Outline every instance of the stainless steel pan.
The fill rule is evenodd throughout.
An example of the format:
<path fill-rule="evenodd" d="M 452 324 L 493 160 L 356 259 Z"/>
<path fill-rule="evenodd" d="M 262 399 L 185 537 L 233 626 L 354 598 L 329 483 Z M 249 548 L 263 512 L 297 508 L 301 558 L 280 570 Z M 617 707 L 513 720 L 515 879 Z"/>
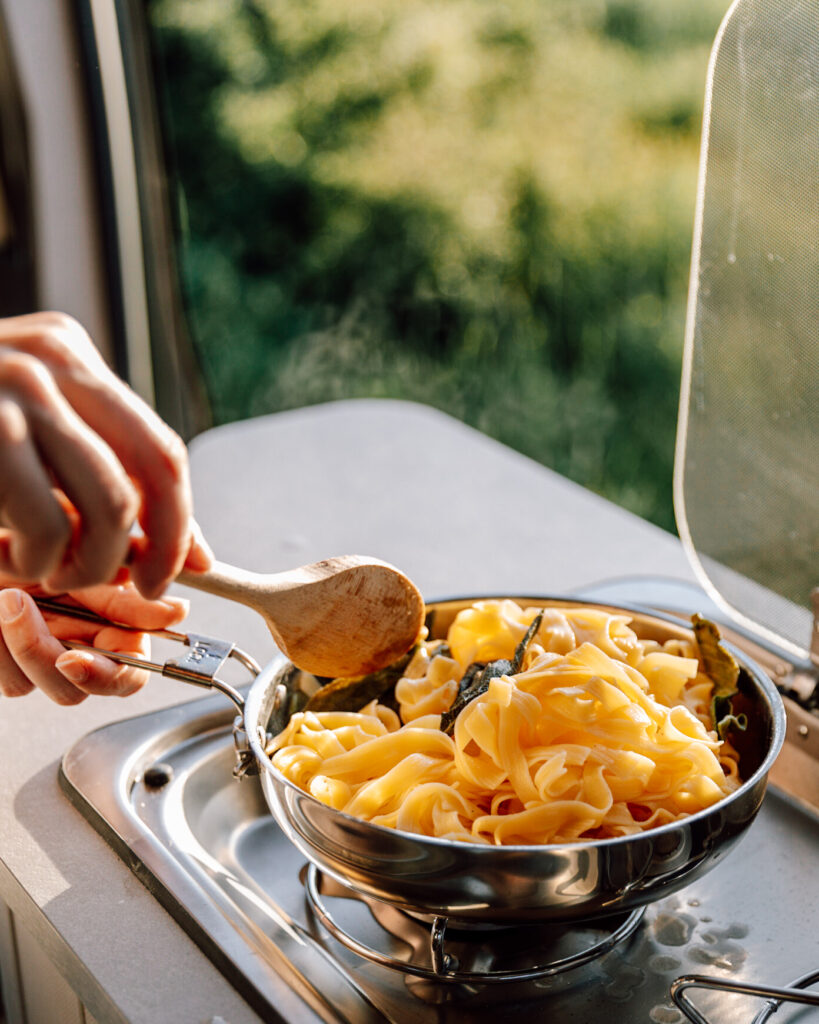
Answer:
<path fill-rule="evenodd" d="M 746 734 L 738 734 L 744 784 L 723 801 L 682 821 L 634 836 L 561 845 L 488 847 L 418 836 L 367 823 L 327 807 L 282 777 L 264 753 L 264 737 L 278 733 L 289 715 L 294 690 L 315 688 L 315 681 L 289 666 L 266 666 L 249 692 L 244 711 L 245 727 L 260 773 L 266 801 L 281 828 L 302 853 L 323 871 L 357 891 L 414 912 L 463 921 L 501 922 L 582 920 L 631 909 L 672 893 L 717 864 L 748 828 L 759 809 L 765 791 L 768 773 L 784 741 L 785 717 L 781 698 L 766 674 L 739 651 L 732 649 L 750 681 L 741 699 L 750 724 Z M 642 637 L 661 640 L 692 635 L 677 619 L 625 608 L 632 617 L 632 627 Z M 456 613 L 478 599 L 472 598 L 432 603 L 431 637 L 443 636 Z M 560 598 L 515 598 L 526 607 L 590 605 Z M 616 613 L 625 609 L 594 605 Z"/>
<path fill-rule="evenodd" d="M 738 790 L 715 805 L 683 820 L 633 836 L 557 845 L 488 847 L 424 837 L 367 823 L 330 808 L 293 785 L 274 768 L 265 752 L 266 741 L 281 730 L 292 712 L 320 683 L 279 657 L 260 669 L 245 698 L 215 675 L 228 656 L 235 657 L 255 673 L 255 663 L 230 645 L 201 636 L 163 633 L 190 646 L 185 657 L 147 666 L 166 675 L 223 691 L 239 709 L 234 731 L 238 757 L 236 775 L 259 774 L 267 805 L 282 830 L 311 863 L 336 880 L 354 890 L 416 914 L 463 923 L 562 922 L 591 919 L 632 910 L 681 889 L 722 860 L 752 823 L 764 796 L 768 774 L 785 738 L 785 715 L 781 698 L 767 675 L 748 657 L 726 643 L 745 671 L 738 708 L 749 717 L 748 731 L 732 737 L 741 754 L 740 769 L 744 782 Z M 679 619 L 643 610 L 549 597 L 513 597 L 523 606 L 554 607 L 589 606 L 628 614 L 639 637 L 660 640 L 692 637 L 689 629 Z M 457 612 L 482 598 L 461 598 L 429 604 L 431 638 L 443 637 Z"/>

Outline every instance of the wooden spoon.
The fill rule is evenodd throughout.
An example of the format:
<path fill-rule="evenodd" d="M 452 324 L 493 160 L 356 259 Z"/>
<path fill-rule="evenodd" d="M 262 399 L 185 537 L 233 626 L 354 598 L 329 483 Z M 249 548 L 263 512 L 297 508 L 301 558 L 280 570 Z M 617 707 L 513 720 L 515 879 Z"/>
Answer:
<path fill-rule="evenodd" d="M 183 570 L 176 579 L 182 584 L 242 603 L 256 610 L 264 618 L 279 649 L 299 668 L 319 676 L 360 676 L 384 667 L 408 651 L 418 637 L 424 618 L 424 601 L 414 584 L 393 566 L 375 559 L 359 556 L 340 556 L 277 574 L 256 574 L 217 561 L 208 572 L 199 573 Z"/>

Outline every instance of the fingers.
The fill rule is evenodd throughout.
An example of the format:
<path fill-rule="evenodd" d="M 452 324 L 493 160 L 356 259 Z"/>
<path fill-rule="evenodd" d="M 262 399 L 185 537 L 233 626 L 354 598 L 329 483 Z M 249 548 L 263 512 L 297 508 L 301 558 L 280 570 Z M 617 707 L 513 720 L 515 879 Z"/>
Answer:
<path fill-rule="evenodd" d="M 149 671 L 117 663 L 102 655 L 85 651 L 65 651 L 56 659 L 55 667 L 72 685 L 85 694 L 105 696 L 129 696 L 143 687 L 149 676 Z M 103 650 L 145 658 L 149 657 L 148 638 L 143 634 L 130 634 L 108 627 L 97 634 L 93 644 Z"/>
<path fill-rule="evenodd" d="M 3 482 L 5 520 L 19 529 L 8 546 L 8 561 L 16 556 L 18 564 L 31 545 L 27 538 L 31 529 L 22 514 L 41 503 L 53 510 L 54 496 L 49 499 L 43 494 L 47 471 L 60 486 L 78 515 L 80 526 L 75 542 L 61 552 L 61 562 L 43 580 L 57 591 L 113 577 L 122 561 L 128 546 L 130 527 L 137 513 L 139 500 L 137 493 L 113 452 L 77 415 L 60 392 L 47 370 L 38 361 L 16 352 L 0 352 L 0 395 L 5 391 L 7 428 L 13 417 L 8 411 L 15 403 L 18 410 L 17 444 L 3 446 L 3 459 L 9 474 Z M 52 560 L 55 545 L 49 547 Z M 38 578 L 25 574 L 24 579 Z"/>
<path fill-rule="evenodd" d="M 70 597 L 105 618 L 143 630 L 155 630 L 168 628 L 179 623 L 188 612 L 189 602 L 183 598 L 169 597 L 154 601 L 146 600 L 131 583 L 120 585 L 103 585 L 70 593 Z M 55 668 L 81 691 L 88 694 L 114 696 L 127 696 L 142 688 L 150 674 L 145 670 L 119 664 L 103 656 L 83 651 L 63 652 L 55 661 Z M 80 639 L 100 649 L 148 659 L 149 653 L 149 637 L 143 632 L 128 631 L 49 614 L 48 623 L 53 634 L 62 639 Z"/>
<path fill-rule="evenodd" d="M 60 392 L 106 452 L 116 453 L 116 461 L 138 496 L 138 517 L 144 535 L 135 542 L 130 564 L 131 576 L 145 597 L 158 597 L 180 570 L 191 549 L 190 519 L 191 501 L 187 454 L 184 443 L 157 415 L 107 368 L 83 329 L 75 321 L 60 314 L 39 314 L 29 317 L 17 317 L 0 324 L 0 351 L 4 343 L 42 362 L 49 369 Z M 112 541 L 120 535 L 119 516 L 125 515 L 121 492 L 114 494 L 106 514 L 114 517 L 115 527 L 103 541 L 109 542 L 104 554 L 97 557 L 89 544 L 75 561 L 76 580 L 66 574 L 49 581 L 63 590 L 89 582 L 90 567 L 98 568 L 117 546 L 124 556 L 123 546 Z M 96 461 L 75 436 L 74 456 L 80 451 L 92 461 L 96 481 L 106 474 L 105 455 L 96 452 Z M 63 480 L 77 462 L 76 458 L 61 464 Z M 79 483 L 75 473 L 65 482 L 76 488 Z M 90 486 L 82 487 L 84 497 L 94 489 Z M 78 506 L 83 521 L 88 508 Z M 55 457 L 53 446 L 47 456 Z M 95 582 L 111 577 L 98 576 Z"/>
<path fill-rule="evenodd" d="M 72 532 L 68 518 L 53 493 L 50 481 L 42 465 L 24 414 L 19 405 L 8 397 L 0 397 L 0 516 L 6 529 L 0 530 L 0 572 L 21 580 L 41 579 L 55 572 L 60 565 Z"/>
<path fill-rule="evenodd" d="M 141 592 L 148 598 L 159 596 L 180 571 L 190 546 L 189 524 L 192 506 L 186 448 L 180 437 L 109 370 L 99 358 L 89 361 L 83 357 L 91 344 L 82 328 L 75 321 L 58 322 L 45 339 L 41 336 L 28 342 L 51 369 L 60 388 L 72 406 L 93 431 L 116 453 L 125 471 L 137 488 L 141 497 L 139 520 L 144 536 L 137 542 L 130 566 L 132 578 Z"/>
<path fill-rule="evenodd" d="M 143 630 L 165 629 L 177 624 L 186 616 L 189 609 L 189 602 L 182 598 L 167 596 L 161 599 L 151 601 L 145 598 L 130 583 L 112 586 L 106 584 L 69 593 L 71 597 L 86 607 L 107 619 Z M 72 623 L 75 628 L 82 624 L 77 620 L 63 619 L 64 623 Z"/>
<path fill-rule="evenodd" d="M 0 646 L 0 692 L 7 697 L 21 696 L 37 686 L 58 704 L 71 705 L 80 703 L 88 695 L 72 683 L 55 666 L 56 661 L 64 651 L 63 645 L 52 635 L 30 596 L 19 590 L 10 589 L 0 592 L 0 632 L 2 639 Z"/>
<path fill-rule="evenodd" d="M 95 368 L 106 364 L 85 329 L 72 317 L 61 312 L 46 311 L 0 319 L 0 345 L 9 345 L 42 361 L 54 372 L 61 370 L 69 371 L 78 363 Z"/>
<path fill-rule="evenodd" d="M 147 676 L 147 672 L 120 665 L 100 655 L 82 651 L 64 651 L 55 662 L 55 667 L 76 690 L 87 695 L 109 695 L 126 696 L 138 690 L 145 682 L 139 676 Z M 134 673 L 133 686 L 128 687 L 127 673 Z"/>
<path fill-rule="evenodd" d="M 186 448 L 180 438 L 166 427 L 152 413 L 138 418 L 127 435 L 119 430 L 125 426 L 124 420 L 115 422 L 112 416 L 104 421 L 113 429 L 102 434 L 117 450 L 127 471 L 138 487 L 142 498 L 138 519 L 144 535 L 136 541 L 130 566 L 131 576 L 144 597 L 153 598 L 161 594 L 178 574 L 184 563 L 191 544 L 190 529 L 192 505 Z"/>
<path fill-rule="evenodd" d="M 203 572 L 208 570 L 212 567 L 214 560 L 213 552 L 207 543 L 198 524 L 195 519 L 191 518 L 189 526 L 190 530 L 190 544 L 184 564 L 185 568 L 195 572 Z"/>
<path fill-rule="evenodd" d="M 0 624 L 0 695 L 8 697 L 24 696 L 34 689 L 34 685 L 19 668 L 6 645 L 2 625 Z M 7 617 L 13 621 L 20 613 L 22 606 L 18 591 L 2 591 L 0 595 L 0 623 Z"/>
<path fill-rule="evenodd" d="M 146 600 L 131 584 L 88 588 L 70 595 L 85 606 L 106 618 L 144 630 L 155 630 L 168 628 L 179 623 L 188 612 L 189 601 L 171 596 L 153 601 Z M 148 679 L 149 672 L 134 667 L 118 664 L 105 657 L 87 652 L 71 651 L 59 656 L 55 667 L 79 689 L 88 694 L 126 696 L 138 691 Z M 49 617 L 51 630 L 56 636 L 80 638 L 100 649 L 148 659 L 149 654 L 149 637 L 145 634 L 104 627 L 60 616 Z"/>
<path fill-rule="evenodd" d="M 114 662 L 100 654 L 66 649 L 60 639 L 80 640 L 100 649 L 148 659 L 150 638 L 144 633 L 121 630 L 57 616 L 48 615 L 48 623 L 27 593 L 14 589 L 0 591 L 0 694 L 7 697 L 22 696 L 38 687 L 58 704 L 71 705 L 81 702 L 87 695 L 126 696 L 138 691 L 148 678 L 148 671 Z M 153 620 L 160 629 L 177 621 L 186 612 L 186 602 L 169 598 L 154 609 L 129 586 L 129 593 L 109 603 L 127 618 L 134 609 L 140 618 Z M 100 595 L 93 595 L 97 606 L 105 604 Z"/>

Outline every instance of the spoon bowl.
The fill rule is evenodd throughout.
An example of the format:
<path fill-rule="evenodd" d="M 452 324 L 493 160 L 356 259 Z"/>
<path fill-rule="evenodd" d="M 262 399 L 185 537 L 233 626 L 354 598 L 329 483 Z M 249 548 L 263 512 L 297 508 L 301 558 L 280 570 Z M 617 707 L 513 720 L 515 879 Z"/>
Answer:
<path fill-rule="evenodd" d="M 278 647 L 295 666 L 314 675 L 331 677 L 364 675 L 387 666 L 408 651 L 417 638 L 424 621 L 424 602 L 417 588 L 402 572 L 386 562 L 363 556 L 339 556 L 277 574 L 258 574 L 216 561 L 209 571 L 198 574 L 184 569 L 176 579 L 182 584 L 236 601 L 251 607 L 263 617 Z"/>

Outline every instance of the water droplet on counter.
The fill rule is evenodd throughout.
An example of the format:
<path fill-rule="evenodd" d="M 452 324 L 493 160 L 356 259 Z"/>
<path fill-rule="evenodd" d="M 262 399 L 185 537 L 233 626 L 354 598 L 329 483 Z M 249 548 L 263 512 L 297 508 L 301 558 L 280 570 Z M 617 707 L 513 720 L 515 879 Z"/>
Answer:
<path fill-rule="evenodd" d="M 682 1024 L 684 1017 L 680 1010 L 673 1006 L 659 1005 L 652 1008 L 649 1013 L 650 1020 L 656 1024 Z"/>
<path fill-rule="evenodd" d="M 748 936 L 749 930 L 747 925 L 739 923 L 733 923 L 723 928 L 715 928 L 709 929 L 708 935 L 713 936 L 706 941 L 721 941 L 727 939 L 743 939 Z"/>
<path fill-rule="evenodd" d="M 739 968 L 744 962 L 747 956 L 746 951 L 740 947 L 732 944 L 728 944 L 722 947 L 707 948 L 702 946 L 695 946 L 688 950 L 688 956 L 694 962 L 703 965 L 717 967 L 729 971 L 733 971 Z"/>
<path fill-rule="evenodd" d="M 652 924 L 652 928 L 655 940 L 661 945 L 670 946 L 684 946 L 690 941 L 697 924 L 696 919 L 687 914 L 674 914 L 660 913 Z"/>
<path fill-rule="evenodd" d="M 605 986 L 604 992 L 608 998 L 618 1002 L 626 1002 L 631 998 L 635 990 L 643 985 L 646 979 L 645 972 L 638 968 L 626 964 L 622 964 L 618 966 L 616 975 L 609 984 Z"/>

